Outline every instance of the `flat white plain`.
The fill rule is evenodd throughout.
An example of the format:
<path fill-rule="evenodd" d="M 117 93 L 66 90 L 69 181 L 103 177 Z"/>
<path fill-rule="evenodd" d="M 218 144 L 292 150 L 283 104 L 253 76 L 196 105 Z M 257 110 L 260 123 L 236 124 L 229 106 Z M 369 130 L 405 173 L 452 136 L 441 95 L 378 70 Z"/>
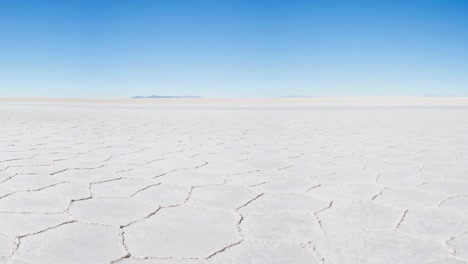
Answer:
<path fill-rule="evenodd" d="M 465 98 L 372 99 L 368 98 L 288 98 L 284 99 L 233 99 L 83 100 L 1 100 L 0 105 L 0 263 L 343 263 L 467 263 L 468 213 L 468 103 Z"/>

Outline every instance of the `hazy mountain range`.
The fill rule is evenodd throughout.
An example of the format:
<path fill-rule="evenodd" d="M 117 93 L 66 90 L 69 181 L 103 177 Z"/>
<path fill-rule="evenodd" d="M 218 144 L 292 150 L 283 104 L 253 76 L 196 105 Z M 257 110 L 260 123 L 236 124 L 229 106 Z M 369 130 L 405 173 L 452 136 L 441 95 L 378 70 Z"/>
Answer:
<path fill-rule="evenodd" d="M 141 99 L 158 98 L 202 98 L 199 96 L 162 96 L 156 95 L 153 95 L 149 96 L 135 96 L 130 98 L 135 99 Z"/>

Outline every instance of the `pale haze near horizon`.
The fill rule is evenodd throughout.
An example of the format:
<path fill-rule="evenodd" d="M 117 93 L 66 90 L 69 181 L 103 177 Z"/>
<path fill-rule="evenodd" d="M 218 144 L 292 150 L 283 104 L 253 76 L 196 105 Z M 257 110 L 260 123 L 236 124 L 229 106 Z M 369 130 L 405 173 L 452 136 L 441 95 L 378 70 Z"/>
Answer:
<path fill-rule="evenodd" d="M 468 21 L 465 17 L 468 10 L 466 1 L 445 1 L 298 1 L 40 1 L 1 1 L 0 6 L 0 97 L 121 97 L 157 95 L 217 97 L 243 97 L 314 96 L 468 96 Z"/>

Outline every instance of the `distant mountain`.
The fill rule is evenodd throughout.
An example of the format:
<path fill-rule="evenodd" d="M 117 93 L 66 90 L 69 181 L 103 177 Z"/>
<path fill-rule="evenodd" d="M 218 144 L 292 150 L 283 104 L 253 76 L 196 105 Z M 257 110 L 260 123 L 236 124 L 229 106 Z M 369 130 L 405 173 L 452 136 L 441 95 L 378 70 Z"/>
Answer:
<path fill-rule="evenodd" d="M 316 96 L 302 95 L 289 95 L 287 96 L 280 96 L 280 98 L 303 98 L 314 97 Z"/>
<path fill-rule="evenodd" d="M 135 99 L 142 99 L 159 98 L 202 98 L 199 96 L 164 96 L 152 95 L 150 96 L 135 96 L 130 98 Z"/>
<path fill-rule="evenodd" d="M 424 94 L 424 97 L 440 97 L 442 96 L 438 94 L 426 93 L 428 94 Z"/>

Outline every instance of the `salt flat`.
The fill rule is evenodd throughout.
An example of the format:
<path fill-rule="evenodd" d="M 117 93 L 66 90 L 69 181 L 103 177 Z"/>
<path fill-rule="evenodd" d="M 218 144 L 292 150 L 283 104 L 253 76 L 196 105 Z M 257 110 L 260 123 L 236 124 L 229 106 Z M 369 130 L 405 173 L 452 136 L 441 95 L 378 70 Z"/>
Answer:
<path fill-rule="evenodd" d="M 464 98 L 361 98 L 290 98 L 286 99 L 235 99 L 82 100 L 46 100 L 18 99 L 0 100 L 0 263 L 179 263 L 183 264 L 208 263 L 441 263 L 468 263 L 468 100 Z"/>

